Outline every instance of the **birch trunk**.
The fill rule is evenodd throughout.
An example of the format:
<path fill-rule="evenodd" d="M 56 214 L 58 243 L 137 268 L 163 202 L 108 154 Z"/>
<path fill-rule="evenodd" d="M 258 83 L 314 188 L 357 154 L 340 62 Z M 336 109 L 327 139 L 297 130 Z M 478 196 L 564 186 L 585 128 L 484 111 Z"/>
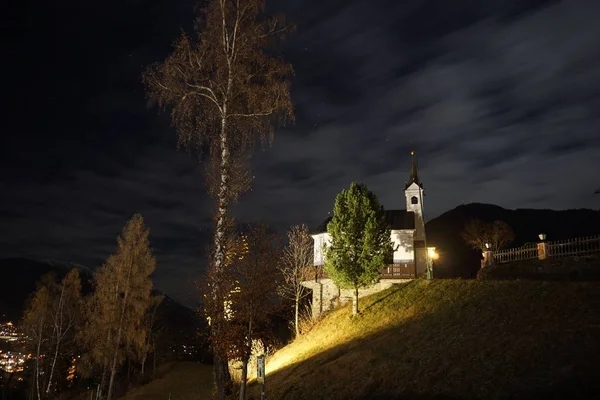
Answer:
<path fill-rule="evenodd" d="M 112 364 L 110 368 L 111 372 L 110 373 L 110 377 L 108 389 L 107 394 L 107 400 L 110 400 L 112 396 L 112 391 L 114 383 L 114 379 L 116 372 L 116 367 L 118 356 L 118 352 L 120 343 L 122 328 L 121 326 L 123 317 L 123 313 L 122 311 L 120 320 L 120 324 L 118 328 L 116 340 L 115 345 L 115 350 L 113 354 Z"/>
<path fill-rule="evenodd" d="M 102 372 L 101 379 L 100 383 L 99 383 L 97 392 L 96 399 L 99 400 L 102 398 L 102 391 L 103 391 L 106 380 L 107 368 L 109 364 L 109 360 L 108 356 L 105 356 L 104 359 Z M 109 330 L 107 337 L 107 341 L 106 343 L 110 344 L 111 336 L 111 330 Z"/>
<path fill-rule="evenodd" d="M 225 234 L 225 226 L 228 204 L 227 195 L 229 176 L 229 155 L 227 131 L 227 103 L 223 103 L 223 111 L 221 123 L 220 146 L 221 153 L 220 172 L 220 186 L 218 194 L 218 208 L 217 221 L 215 233 L 215 252 L 214 256 L 215 272 L 217 276 L 215 285 L 218 285 L 219 278 L 224 260 L 224 253 L 223 242 Z M 217 389 L 217 399 L 224 400 L 226 394 L 225 387 L 229 380 L 228 362 L 226 358 L 222 358 L 215 352 L 214 356 L 215 374 L 215 381 Z M 218 309 L 215 322 L 216 333 L 212 337 L 219 337 L 219 332 L 222 327 L 224 316 L 220 306 L 218 306 L 221 300 L 219 295 L 220 291 L 218 287 L 215 287 L 213 295 Z"/>
<path fill-rule="evenodd" d="M 359 313 L 358 302 L 358 294 L 359 292 L 358 287 L 355 287 L 354 289 L 353 304 L 352 315 L 354 316 L 358 314 Z"/>
<path fill-rule="evenodd" d="M 57 312 L 54 317 L 54 328 L 53 333 L 56 338 L 56 343 L 54 355 L 52 363 L 48 380 L 48 384 L 46 390 L 46 395 L 49 395 L 51 388 L 53 375 L 56 363 L 58 356 L 60 344 L 62 337 L 62 311 L 64 295 L 65 283 L 64 281 L 61 288 L 61 293 L 59 299 L 59 303 L 57 308 Z"/>
<path fill-rule="evenodd" d="M 145 369 L 145 364 L 147 356 L 144 356 L 141 362 L 141 371 L 140 373 L 142 380 L 143 381 Z"/>
<path fill-rule="evenodd" d="M 43 329 L 48 298 L 46 298 L 46 302 L 44 308 L 44 310 L 41 316 L 38 334 L 38 340 L 36 350 L 35 373 L 36 388 L 38 400 L 41 400 L 40 385 L 40 362 L 39 362 L 41 354 L 41 345 L 43 337 Z"/>

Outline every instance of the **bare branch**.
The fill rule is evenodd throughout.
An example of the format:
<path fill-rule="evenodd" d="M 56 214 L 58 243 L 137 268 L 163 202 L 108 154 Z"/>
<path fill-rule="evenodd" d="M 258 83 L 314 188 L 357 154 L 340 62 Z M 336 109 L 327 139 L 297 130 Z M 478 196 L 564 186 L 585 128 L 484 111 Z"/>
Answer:
<path fill-rule="evenodd" d="M 264 116 L 268 116 L 273 114 L 275 110 L 273 109 L 271 110 L 266 112 L 252 113 L 243 113 L 229 114 L 228 117 L 242 117 L 246 118 Z"/>
<path fill-rule="evenodd" d="M 195 92 L 189 92 L 183 95 L 181 100 L 183 101 L 189 96 L 193 95 L 197 95 L 206 98 L 214 103 L 222 114 L 222 108 L 221 106 L 216 99 L 204 93 L 193 91 Z"/>

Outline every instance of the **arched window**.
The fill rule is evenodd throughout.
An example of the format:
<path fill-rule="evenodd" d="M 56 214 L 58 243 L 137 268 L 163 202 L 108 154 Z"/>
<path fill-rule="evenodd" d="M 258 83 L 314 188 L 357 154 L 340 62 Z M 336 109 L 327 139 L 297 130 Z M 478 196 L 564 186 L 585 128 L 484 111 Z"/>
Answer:
<path fill-rule="evenodd" d="M 411 199 L 411 204 L 418 204 L 418 198 L 415 196 L 414 195 Z"/>

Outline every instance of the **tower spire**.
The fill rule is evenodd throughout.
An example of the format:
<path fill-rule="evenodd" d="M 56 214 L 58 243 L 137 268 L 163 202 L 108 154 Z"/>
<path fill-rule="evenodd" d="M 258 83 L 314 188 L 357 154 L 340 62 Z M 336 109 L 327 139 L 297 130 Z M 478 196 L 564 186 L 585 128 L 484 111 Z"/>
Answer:
<path fill-rule="evenodd" d="M 409 180 L 407 184 L 407 187 L 414 183 L 421 187 L 422 185 L 418 175 L 418 167 L 416 153 L 413 151 L 411 151 L 411 164 Z"/>

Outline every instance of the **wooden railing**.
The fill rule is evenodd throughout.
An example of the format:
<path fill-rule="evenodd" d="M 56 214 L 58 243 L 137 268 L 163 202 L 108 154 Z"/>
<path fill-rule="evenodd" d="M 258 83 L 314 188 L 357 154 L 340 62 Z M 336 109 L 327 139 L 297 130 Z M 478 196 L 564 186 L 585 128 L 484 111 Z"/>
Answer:
<path fill-rule="evenodd" d="M 600 235 L 592 236 L 561 240 L 548 242 L 548 256 L 551 257 L 585 256 L 600 254 Z"/>
<path fill-rule="evenodd" d="M 380 279 L 412 279 L 416 277 L 415 263 L 402 263 L 400 264 L 389 264 L 381 270 L 380 275 Z M 325 270 L 321 266 L 320 270 L 316 274 L 315 279 L 326 279 L 330 277 Z"/>
<path fill-rule="evenodd" d="M 498 251 L 493 254 L 493 258 L 495 263 L 504 263 L 523 260 L 534 259 L 538 258 L 538 250 L 536 246 L 526 246 L 524 247 L 514 248 Z"/>
<path fill-rule="evenodd" d="M 596 235 L 555 241 L 541 242 L 534 246 L 527 246 L 503 250 L 497 252 L 493 252 L 493 263 L 504 263 L 532 259 L 540 259 L 576 256 L 587 256 L 600 254 L 600 235 Z"/>
<path fill-rule="evenodd" d="M 416 277 L 416 263 L 402 263 L 400 264 L 389 264 L 383 268 L 380 274 L 380 279 L 411 279 Z"/>

